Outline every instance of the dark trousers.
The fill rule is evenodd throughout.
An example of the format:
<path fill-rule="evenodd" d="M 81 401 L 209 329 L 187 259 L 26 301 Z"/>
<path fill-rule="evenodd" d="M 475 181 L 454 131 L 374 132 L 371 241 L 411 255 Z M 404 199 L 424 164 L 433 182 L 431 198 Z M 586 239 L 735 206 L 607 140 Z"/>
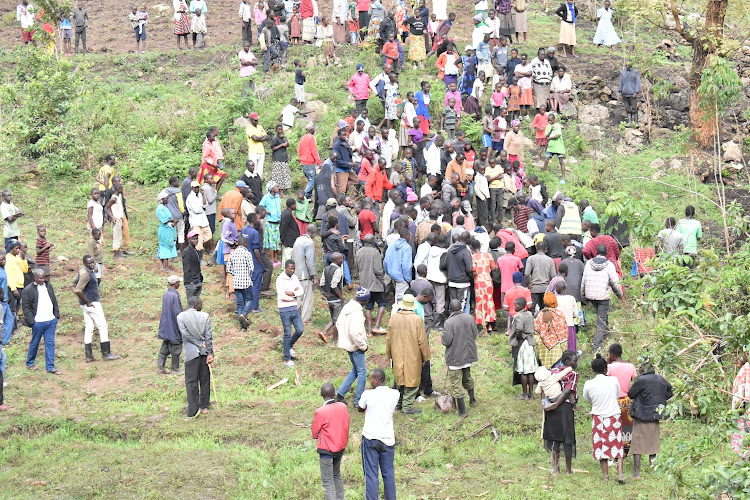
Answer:
<path fill-rule="evenodd" d="M 592 343 L 592 348 L 594 352 L 598 351 L 602 346 L 605 339 L 609 337 L 608 314 L 610 304 L 610 300 L 590 300 L 591 304 L 595 307 L 597 320 L 596 325 L 596 331 Z"/>
<path fill-rule="evenodd" d="M 158 368 L 163 369 L 165 368 L 167 357 L 171 356 L 171 367 L 172 371 L 178 371 L 180 364 L 180 356 L 183 348 L 182 344 L 174 344 L 167 340 L 163 340 L 158 356 Z"/>
<path fill-rule="evenodd" d="M 210 375 L 206 355 L 199 355 L 199 356 L 185 363 L 185 382 L 188 405 L 188 417 L 193 417 L 201 409 L 207 409 L 210 404 Z"/>
<path fill-rule="evenodd" d="M 420 393 L 424 396 L 430 396 L 433 392 L 433 386 L 431 376 L 431 370 L 430 361 L 428 360 L 422 365 L 421 370 L 421 379 L 419 389 Z"/>
<path fill-rule="evenodd" d="M 253 30 L 251 21 L 246 22 L 248 23 L 243 23 L 241 30 L 241 36 L 243 44 L 246 43 L 252 44 L 252 36 Z"/>
<path fill-rule="evenodd" d="M 202 289 L 202 285 L 201 281 L 196 283 L 186 283 L 185 286 L 186 301 L 193 297 L 200 297 Z"/>
<path fill-rule="evenodd" d="M 270 290 L 271 286 L 271 282 L 273 269 L 271 261 L 267 254 L 263 251 L 262 257 L 264 269 L 262 277 L 262 286 L 261 291 L 266 291 Z"/>
<path fill-rule="evenodd" d="M 489 215 L 491 224 L 501 223 L 504 217 L 503 202 L 503 189 L 490 188 Z"/>
<path fill-rule="evenodd" d="M 384 494 L 382 498 L 385 500 L 396 500 L 396 494 L 394 460 L 394 446 L 388 446 L 379 440 L 371 440 L 363 437 L 361 446 L 363 467 L 365 478 L 366 500 L 379 500 L 379 468 L 383 478 L 384 488 Z"/>
<path fill-rule="evenodd" d="M 363 41 L 367 35 L 367 30 L 370 20 L 370 16 L 368 11 L 358 11 L 358 18 L 360 30 L 360 36 Z"/>
<path fill-rule="evenodd" d="M 461 304 L 461 310 L 468 314 L 470 311 L 470 298 L 471 294 L 470 291 L 472 287 L 470 286 L 462 288 L 457 288 L 450 286 L 448 288 L 448 299 L 447 304 L 450 304 L 450 301 L 455 300 L 459 300 Z"/>
<path fill-rule="evenodd" d="M 46 369 L 48 372 L 54 369 L 55 341 L 55 332 L 58 321 L 56 318 L 52 320 L 44 322 L 35 322 L 32 328 L 32 336 L 29 345 L 27 356 L 26 366 L 33 366 L 37 355 L 40 342 L 43 337 L 44 340 Z"/>
<path fill-rule="evenodd" d="M 638 96 L 626 96 L 622 95 L 623 99 L 625 105 L 626 113 L 633 114 L 637 112 Z"/>
<path fill-rule="evenodd" d="M 544 293 L 531 293 L 532 300 L 532 304 L 538 306 L 540 310 L 544 308 Z M 533 305 L 531 309 L 534 309 Z"/>
<path fill-rule="evenodd" d="M 368 109 L 367 108 L 367 103 L 368 99 L 356 99 L 355 102 L 356 110 L 361 114 L 362 110 Z"/>
<path fill-rule="evenodd" d="M 481 226 L 488 226 L 489 216 L 489 211 L 490 199 L 482 200 L 478 197 L 476 198 L 477 216 L 477 224 Z"/>
<path fill-rule="evenodd" d="M 87 54 L 87 49 L 86 36 L 87 38 L 86 28 L 80 30 L 76 29 L 75 34 L 75 40 L 74 53 L 78 55 L 79 39 L 82 43 L 83 49 L 83 54 Z"/>
<path fill-rule="evenodd" d="M 340 470 L 342 455 L 335 457 L 333 456 L 320 454 L 319 459 L 321 475 L 321 481 L 324 488 L 324 500 L 345 500 L 343 481 Z"/>
<path fill-rule="evenodd" d="M 252 290 L 252 299 L 250 307 L 251 311 L 259 309 L 259 305 L 260 295 L 262 289 L 262 285 L 264 273 L 264 270 L 257 265 L 254 269 L 251 279 L 253 283 Z M 270 261 L 269 266 L 270 268 Z"/>

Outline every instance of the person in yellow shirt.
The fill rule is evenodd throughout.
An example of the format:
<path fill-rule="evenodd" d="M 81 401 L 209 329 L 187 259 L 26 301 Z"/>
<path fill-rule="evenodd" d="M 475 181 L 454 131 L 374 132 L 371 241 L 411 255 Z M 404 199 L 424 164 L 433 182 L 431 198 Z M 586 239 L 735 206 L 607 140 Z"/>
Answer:
<path fill-rule="evenodd" d="M 21 292 L 24 287 L 24 274 L 22 268 L 23 259 L 20 256 L 20 249 L 21 245 L 17 240 L 9 243 L 9 252 L 6 257 L 6 263 L 5 270 L 7 275 L 9 292 L 8 303 L 14 318 L 13 335 L 18 334 L 17 318 L 17 314 L 20 304 Z"/>
<path fill-rule="evenodd" d="M 104 163 L 99 170 L 95 179 L 96 183 L 98 183 L 98 190 L 103 193 L 100 197 L 100 202 L 103 206 L 105 198 L 107 198 L 112 194 L 108 192 L 108 196 L 104 196 L 105 193 L 112 190 L 113 180 L 115 173 L 115 156 L 112 154 L 107 154 L 104 159 Z"/>
<path fill-rule="evenodd" d="M 265 150 L 263 142 L 269 141 L 271 137 L 267 134 L 265 130 L 259 123 L 259 114 L 254 112 L 249 114 L 249 120 L 250 124 L 246 127 L 246 132 L 248 143 L 248 160 L 254 161 L 255 167 L 255 172 L 263 179 L 263 168 L 265 156 Z"/>
<path fill-rule="evenodd" d="M 503 166 L 499 163 L 495 157 L 490 156 L 485 172 L 485 177 L 487 178 L 490 195 L 490 203 L 488 208 L 490 225 L 493 225 L 501 221 L 503 217 L 502 209 L 503 201 Z"/>

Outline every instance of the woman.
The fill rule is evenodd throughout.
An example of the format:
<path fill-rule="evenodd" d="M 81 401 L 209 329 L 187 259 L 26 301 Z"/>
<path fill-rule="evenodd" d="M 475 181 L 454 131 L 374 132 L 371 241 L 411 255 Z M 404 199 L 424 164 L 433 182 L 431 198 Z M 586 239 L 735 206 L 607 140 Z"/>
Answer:
<path fill-rule="evenodd" d="M 476 67 L 478 62 L 471 45 L 467 45 L 465 48 L 465 54 L 461 58 L 461 63 L 463 70 L 458 86 L 459 91 L 463 96 L 471 94 L 476 76 Z"/>
<path fill-rule="evenodd" d="M 326 61 L 326 65 L 330 65 L 332 58 L 334 63 L 338 65 L 339 61 L 335 53 L 334 30 L 334 26 L 330 24 L 328 18 L 324 16 L 321 21 L 321 25 L 318 30 L 318 34 L 321 45 Z"/>
<path fill-rule="evenodd" d="M 685 218 L 680 219 L 676 229 L 683 237 L 683 253 L 692 258 L 691 268 L 695 266 L 698 248 L 698 241 L 702 236 L 702 227 L 700 222 L 695 219 L 695 207 L 689 204 L 685 209 Z"/>
<path fill-rule="evenodd" d="M 409 47 L 408 56 L 409 60 L 414 62 L 414 69 L 417 69 L 417 66 L 423 67 L 423 62 L 426 58 L 426 52 L 424 36 L 426 29 L 426 20 L 421 19 L 419 10 L 415 10 L 414 15 L 403 22 L 409 29 Z"/>
<path fill-rule="evenodd" d="M 563 353 L 567 348 L 568 329 L 566 320 L 563 312 L 558 309 L 557 297 L 552 293 L 548 292 L 544 294 L 544 303 L 545 307 L 539 313 L 535 319 L 535 329 L 536 333 L 535 338 L 540 361 L 543 366 L 549 369 L 558 361 Z"/>
<path fill-rule="evenodd" d="M 559 458 L 561 445 L 565 456 L 567 474 L 572 474 L 572 459 L 576 453 L 576 447 L 575 426 L 573 408 L 577 401 L 577 392 L 578 374 L 574 371 L 577 367 L 578 357 L 574 351 L 565 350 L 560 359 L 560 366 L 551 370 L 552 375 L 570 366 L 573 370 L 560 381 L 563 389 L 562 393 L 553 404 L 544 409 L 543 437 L 545 449 L 552 453 L 553 474 L 559 475 Z"/>
<path fill-rule="evenodd" d="M 614 48 L 615 45 L 621 42 L 621 40 L 617 34 L 612 22 L 612 20 L 614 13 L 610 6 L 610 2 L 606 0 L 603 8 L 598 9 L 597 16 L 599 19 L 596 32 L 594 36 L 594 43 L 598 46 L 604 45 Z"/>
<path fill-rule="evenodd" d="M 578 8 L 574 5 L 573 0 L 569 0 L 565 3 L 560 5 L 558 9 L 555 12 L 561 19 L 559 42 L 562 46 L 563 52 L 563 57 L 567 57 L 566 46 L 570 47 L 572 57 L 576 57 L 574 50 L 576 43 L 576 38 L 575 25 L 578 14 Z"/>
<path fill-rule="evenodd" d="M 514 7 L 514 22 L 516 37 L 516 42 L 520 44 L 520 34 L 523 34 L 524 44 L 527 43 L 528 26 L 526 8 L 527 9 L 527 0 L 516 0 Z"/>
<path fill-rule="evenodd" d="M 565 104 L 569 101 L 572 89 L 572 82 L 569 75 L 566 72 L 566 67 L 562 65 L 558 67 L 557 74 L 553 77 L 550 88 L 550 93 L 548 99 L 548 109 L 552 112 L 561 112 Z"/>
<path fill-rule="evenodd" d="M 190 23 L 188 16 L 188 6 L 184 0 L 173 0 L 174 16 L 174 33 L 177 37 L 178 50 L 181 49 L 181 43 L 180 38 L 183 37 L 186 50 L 188 47 L 187 35 L 191 32 Z"/>
<path fill-rule="evenodd" d="M 284 191 L 290 189 L 292 186 L 289 168 L 289 157 L 288 152 L 289 142 L 284 133 L 284 126 L 281 124 L 276 124 L 276 134 L 271 140 L 269 144 L 272 154 L 272 179 L 276 184 L 280 192 L 280 196 L 284 196 Z"/>
<path fill-rule="evenodd" d="M 157 255 L 161 262 L 160 271 L 165 272 L 171 271 L 169 264 L 169 259 L 177 257 L 176 241 L 177 235 L 174 226 L 175 222 L 171 215 L 170 211 L 166 206 L 169 199 L 169 194 L 164 190 L 159 193 L 157 199 L 158 205 L 156 209 L 156 216 L 160 223 L 157 233 L 159 244 Z"/>
<path fill-rule="evenodd" d="M 301 0 L 299 6 L 299 13 L 302 19 L 302 41 L 308 44 L 312 43 L 314 41 L 315 33 L 315 28 L 314 7 L 313 0 Z"/>
<path fill-rule="evenodd" d="M 532 86 L 532 67 L 528 60 L 528 55 L 524 53 L 520 57 L 520 63 L 515 66 L 514 72 L 517 79 L 517 84 L 520 89 L 520 95 L 518 104 L 520 108 L 524 113 L 524 118 L 529 119 L 529 110 L 534 104 Z"/>
<path fill-rule="evenodd" d="M 734 380 L 732 388 L 733 399 L 732 400 L 732 410 L 741 409 L 737 422 L 738 431 L 731 435 L 730 448 L 744 460 L 750 456 L 750 447 L 743 444 L 745 436 L 750 430 L 750 394 L 750 363 L 748 363 L 748 354 L 746 351 L 742 356 L 737 358 L 737 364 L 740 368 L 738 373 Z"/>
<path fill-rule="evenodd" d="M 458 84 L 458 76 L 460 65 L 460 58 L 456 53 L 456 48 L 454 42 L 447 42 L 446 51 L 441 54 L 436 61 L 435 66 L 439 71 L 438 78 L 443 80 L 447 91 L 451 83 L 454 83 Z"/>
<path fill-rule="evenodd" d="M 631 446 L 633 422 L 630 416 L 630 408 L 631 402 L 627 395 L 633 381 L 637 376 L 637 372 L 635 366 L 622 360 L 622 346 L 617 343 L 611 344 L 609 350 L 607 375 L 617 377 L 620 389 L 618 401 L 620 408 L 620 421 L 622 426 L 623 440 L 625 455 L 627 455 Z"/>
<path fill-rule="evenodd" d="M 623 468 L 624 448 L 622 430 L 618 400 L 620 388 L 616 377 L 606 375 L 607 369 L 607 363 L 598 352 L 590 364 L 595 377 L 584 384 L 583 396 L 585 400 L 593 404 L 590 412 L 592 416 L 592 442 L 594 459 L 599 461 L 604 481 L 608 481 L 608 460 L 617 460 L 618 482 L 624 484 Z"/>
<path fill-rule="evenodd" d="M 333 165 L 338 158 L 337 154 L 334 150 L 329 153 L 329 160 L 323 163 L 320 168 L 320 172 L 316 174 L 314 181 L 315 199 L 315 207 L 314 211 L 315 219 L 321 220 L 326 210 L 325 204 L 328 199 L 335 198 L 336 194 L 334 187 Z"/>
<path fill-rule="evenodd" d="M 496 268 L 495 263 L 489 253 L 481 252 L 481 244 L 477 239 L 472 239 L 470 244 L 472 251 L 472 270 L 474 277 L 475 303 L 475 320 L 477 325 L 486 326 L 488 336 L 492 334 L 493 325 L 497 318 L 493 300 L 493 283 L 490 272 Z"/>
<path fill-rule="evenodd" d="M 495 9 L 497 13 L 497 17 L 499 20 L 499 34 L 507 37 L 512 43 L 512 37 L 516 31 L 512 11 L 512 5 L 511 0 L 495 0 Z"/>
<path fill-rule="evenodd" d="M 518 160 L 521 164 L 521 169 L 523 169 L 522 158 L 523 150 L 523 146 L 526 141 L 526 139 L 523 133 L 520 129 L 521 124 L 520 120 L 513 120 L 510 122 L 511 130 L 507 132 L 504 141 L 503 148 L 508 152 L 508 160 L 511 165 Z"/>
<path fill-rule="evenodd" d="M 660 450 L 660 428 L 659 424 L 664 407 L 669 399 L 673 396 L 672 385 L 663 377 L 654 373 L 654 369 L 649 361 L 645 361 L 641 366 L 639 371 L 640 375 L 633 384 L 628 392 L 628 396 L 631 400 L 630 414 L 633 421 L 632 441 L 630 451 L 633 455 L 634 465 L 634 477 L 640 477 L 641 455 L 648 455 L 650 466 Z"/>
<path fill-rule="evenodd" d="M 280 234 L 279 227 L 281 216 L 281 198 L 279 195 L 279 187 L 275 181 L 271 180 L 266 185 L 267 194 L 265 194 L 258 205 L 265 207 L 267 212 L 263 241 L 263 248 L 271 250 L 271 259 L 273 268 L 281 266 L 280 257 Z"/>

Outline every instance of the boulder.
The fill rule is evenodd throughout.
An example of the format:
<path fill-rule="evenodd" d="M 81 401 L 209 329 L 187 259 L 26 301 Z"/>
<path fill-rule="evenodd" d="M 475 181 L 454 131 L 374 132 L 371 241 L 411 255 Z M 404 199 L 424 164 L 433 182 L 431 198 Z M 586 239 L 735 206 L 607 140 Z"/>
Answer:
<path fill-rule="evenodd" d="M 313 57 L 309 57 L 307 61 L 307 67 L 309 68 L 313 68 L 317 65 L 317 61 L 316 57 L 312 56 Z"/>
<path fill-rule="evenodd" d="M 740 145 L 731 140 L 722 144 L 723 157 L 722 157 L 725 162 L 731 162 L 742 163 L 742 151 Z"/>
<path fill-rule="evenodd" d="M 661 169 L 665 168 L 666 164 L 664 160 L 660 158 L 656 158 L 651 162 L 650 167 L 654 169 Z"/>
<path fill-rule="evenodd" d="M 661 101 L 666 108 L 670 108 L 676 111 L 683 112 L 687 112 L 690 106 L 689 102 L 689 92 L 686 90 L 682 90 L 680 91 L 671 93 L 671 94 Z"/>
<path fill-rule="evenodd" d="M 233 124 L 236 129 L 240 129 L 244 130 L 250 123 L 248 119 L 242 116 L 238 116 L 240 117 L 235 118 Z"/>
<path fill-rule="evenodd" d="M 305 108 L 312 111 L 307 115 L 310 120 L 314 122 L 318 122 L 322 120 L 328 112 L 328 108 L 327 104 L 322 101 L 318 100 L 314 100 L 306 103 Z"/>
<path fill-rule="evenodd" d="M 671 92 L 677 92 L 689 89 L 689 83 L 686 78 L 680 75 L 675 75 L 669 80 L 673 87 Z"/>
<path fill-rule="evenodd" d="M 669 163 L 669 166 L 671 170 L 682 170 L 683 166 L 683 164 L 682 160 L 678 159 L 674 158 L 676 159 L 672 159 Z"/>
<path fill-rule="evenodd" d="M 581 122 L 586 124 L 595 125 L 600 124 L 608 120 L 609 116 L 609 111 L 607 107 L 599 104 L 593 104 L 589 105 L 584 105 L 578 110 Z"/>
<path fill-rule="evenodd" d="M 592 125 L 587 123 L 579 123 L 577 127 L 580 135 L 585 141 L 590 142 L 594 142 L 600 140 L 603 135 L 603 133 L 600 126 L 596 125 Z"/>
<path fill-rule="evenodd" d="M 653 179 L 651 180 L 657 180 L 663 176 L 664 174 L 664 172 L 660 170 L 655 172 L 654 173 L 651 178 Z"/>
<path fill-rule="evenodd" d="M 563 107 L 561 110 L 561 114 L 565 117 L 572 119 L 577 119 L 578 115 L 578 111 L 577 107 L 575 103 L 569 100 Z"/>
<path fill-rule="evenodd" d="M 637 129 L 629 128 L 624 131 L 624 141 L 629 145 L 637 147 L 643 145 L 644 138 L 643 137 L 643 132 Z"/>
<path fill-rule="evenodd" d="M 732 175 L 738 174 L 739 173 L 743 170 L 744 166 L 740 163 L 732 162 L 733 163 L 728 163 L 724 165 L 724 169 L 730 173 Z"/>

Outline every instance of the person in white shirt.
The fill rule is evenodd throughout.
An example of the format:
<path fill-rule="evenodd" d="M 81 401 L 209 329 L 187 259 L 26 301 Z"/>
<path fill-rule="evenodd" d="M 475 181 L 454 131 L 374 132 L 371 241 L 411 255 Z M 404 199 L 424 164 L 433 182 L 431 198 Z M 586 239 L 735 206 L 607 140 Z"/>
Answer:
<path fill-rule="evenodd" d="M 482 226 L 492 222 L 489 219 L 489 203 L 490 199 L 489 184 L 485 174 L 485 165 L 475 161 L 474 191 L 476 198 L 477 221 L 477 225 Z"/>
<path fill-rule="evenodd" d="M 47 282 L 44 270 L 37 268 L 34 272 L 34 282 L 25 287 L 22 293 L 22 306 L 24 314 L 24 321 L 32 330 L 32 335 L 29 345 L 26 363 L 26 367 L 30 370 L 36 370 L 35 360 L 41 339 L 44 337 L 46 369 L 48 373 L 58 375 L 62 373 L 55 368 L 54 362 L 55 350 L 55 332 L 60 315 L 58 305 L 52 285 Z"/>
<path fill-rule="evenodd" d="M 423 152 L 426 168 L 426 173 L 429 177 L 431 175 L 438 176 L 441 172 L 441 156 L 445 140 L 442 135 L 439 134 L 435 136 L 434 140 L 428 143 Z M 432 195 L 434 189 L 431 185 L 429 188 L 429 194 Z M 426 182 L 422 189 L 423 192 L 428 184 Z M 425 194 L 421 194 L 421 196 L 425 196 Z"/>
<path fill-rule="evenodd" d="M 34 30 L 33 29 L 35 21 L 34 13 L 34 9 L 28 0 L 22 0 L 20 4 L 17 6 L 16 19 L 20 25 L 23 43 L 27 45 L 30 41 L 35 47 L 37 43 L 33 40 Z"/>
<path fill-rule="evenodd" d="M 372 389 L 364 391 L 359 401 L 358 410 L 365 413 L 365 419 L 362 431 L 362 442 L 361 446 L 364 472 L 365 476 L 365 494 L 367 499 L 379 497 L 379 468 L 383 478 L 384 488 L 383 498 L 387 500 L 396 500 L 394 457 L 395 437 L 393 427 L 393 415 L 400 397 L 399 391 L 387 387 L 385 373 L 381 368 L 371 370 L 369 379 Z"/>
<path fill-rule="evenodd" d="M 302 111 L 297 107 L 299 103 L 296 98 L 291 98 L 289 104 L 283 108 L 278 118 L 279 122 L 284 126 L 284 132 L 288 132 L 294 127 L 294 120 L 296 115 L 305 116 L 313 110 Z"/>
<path fill-rule="evenodd" d="M 208 219 L 206 212 L 207 203 L 204 191 L 201 191 L 201 185 L 196 181 L 191 181 L 191 192 L 185 201 L 185 205 L 188 212 L 190 229 L 196 231 L 199 238 L 195 249 L 201 252 L 205 251 L 209 255 L 211 254 L 213 241 Z"/>
<path fill-rule="evenodd" d="M 606 376 L 608 366 L 606 361 L 598 352 L 595 359 L 591 363 L 591 367 L 596 376 L 584 384 L 583 398 L 591 403 L 593 452 L 594 456 L 600 463 L 604 481 L 608 481 L 608 460 L 617 460 L 618 481 L 624 485 L 623 465 L 624 447 L 620 415 L 621 411 L 618 402 L 620 390 L 618 379 L 613 376 Z"/>
<path fill-rule="evenodd" d="M 253 12 L 247 0 L 243 0 L 240 4 L 238 14 L 242 24 L 241 35 L 243 46 L 246 44 L 252 44 L 252 26 Z"/>
<path fill-rule="evenodd" d="M 304 328 L 300 311 L 298 305 L 297 298 L 303 296 L 303 290 L 298 278 L 295 274 L 295 261 L 290 259 L 286 261 L 284 271 L 276 278 L 277 304 L 284 332 L 283 341 L 283 345 L 285 364 L 288 368 L 295 365 L 291 358 L 296 357 L 296 353 L 293 348 L 294 345 L 304 332 Z M 294 326 L 294 335 L 292 335 L 292 326 Z"/>
<path fill-rule="evenodd" d="M 349 135 L 348 141 L 352 151 L 352 160 L 356 165 L 362 162 L 362 156 L 361 152 L 366 134 L 365 129 L 365 122 L 361 119 L 357 119 L 355 126 L 355 130 Z"/>
<path fill-rule="evenodd" d="M 217 193 L 214 180 L 212 174 L 206 174 L 204 177 L 204 183 L 201 187 L 206 204 L 205 209 L 206 216 L 208 220 L 210 230 L 212 234 L 215 234 L 215 225 L 217 209 L 216 205 Z"/>

